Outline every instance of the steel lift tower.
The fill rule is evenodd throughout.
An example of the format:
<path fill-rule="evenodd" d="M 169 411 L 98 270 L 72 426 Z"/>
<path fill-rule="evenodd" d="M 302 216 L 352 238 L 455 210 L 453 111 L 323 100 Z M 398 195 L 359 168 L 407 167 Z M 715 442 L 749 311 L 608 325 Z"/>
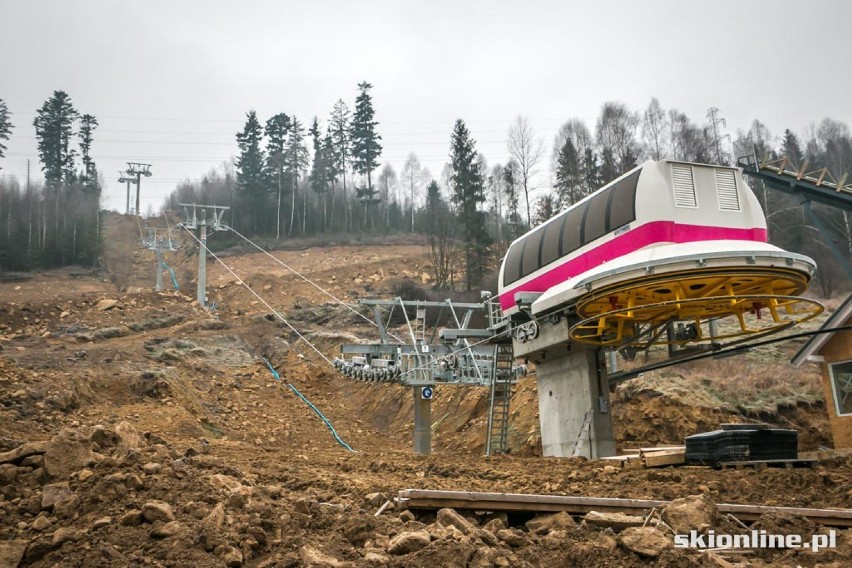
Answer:
<path fill-rule="evenodd" d="M 141 216 L 140 205 L 140 192 L 141 178 L 142 176 L 151 177 L 152 174 L 150 170 L 151 164 L 136 163 L 128 162 L 128 167 L 125 173 L 135 179 L 136 185 L 136 196 L 135 213 L 137 216 Z"/>
<path fill-rule="evenodd" d="M 131 215 L 130 198 L 130 184 L 134 182 L 135 178 L 131 177 L 124 172 L 120 170 L 120 176 L 118 180 L 119 183 L 126 183 L 126 206 L 125 215 Z"/>
<path fill-rule="evenodd" d="M 155 291 L 160 291 L 164 290 L 163 277 L 163 270 L 168 269 L 172 276 L 172 281 L 177 290 L 177 283 L 173 272 L 165 263 L 163 259 L 163 250 L 177 251 L 177 242 L 172 238 L 171 229 L 153 228 L 147 227 L 148 236 L 142 239 L 142 243 L 145 248 L 155 252 L 156 258 L 156 270 Z"/>
<path fill-rule="evenodd" d="M 189 204 L 179 204 L 184 209 L 184 219 L 183 226 L 189 230 L 198 230 L 199 250 L 199 258 L 197 288 L 197 300 L 202 307 L 206 307 L 206 248 L 208 231 L 224 231 L 230 228 L 222 221 L 222 217 L 229 207 L 225 206 Z"/>

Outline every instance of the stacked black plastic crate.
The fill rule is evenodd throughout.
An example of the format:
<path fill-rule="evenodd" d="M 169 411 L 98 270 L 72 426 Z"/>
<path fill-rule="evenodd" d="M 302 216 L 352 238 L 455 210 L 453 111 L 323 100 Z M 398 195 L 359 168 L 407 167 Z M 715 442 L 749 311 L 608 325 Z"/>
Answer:
<path fill-rule="evenodd" d="M 794 430 L 768 428 L 766 424 L 723 424 L 720 430 L 693 435 L 685 439 L 686 453 L 685 460 L 687 464 L 715 466 L 727 462 L 777 460 L 791 460 L 797 458 L 798 433 Z"/>

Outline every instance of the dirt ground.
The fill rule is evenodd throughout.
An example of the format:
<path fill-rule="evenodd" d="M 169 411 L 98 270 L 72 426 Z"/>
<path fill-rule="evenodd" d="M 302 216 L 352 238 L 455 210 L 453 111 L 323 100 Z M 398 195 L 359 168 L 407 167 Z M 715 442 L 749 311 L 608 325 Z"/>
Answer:
<path fill-rule="evenodd" d="M 636 553 L 618 530 L 578 522 L 539 533 L 526 525 L 529 517 L 470 517 L 454 529 L 447 516 L 379 508 L 405 488 L 667 499 L 705 494 L 713 503 L 852 508 L 852 459 L 836 458 L 807 469 L 723 470 L 690 467 L 625 470 L 599 461 L 541 458 L 534 378 L 521 379 L 512 398 L 509 456 L 484 457 L 487 399 L 485 389 L 446 387 L 437 390 L 432 456 L 417 456 L 410 451 L 413 413 L 409 389 L 388 385 L 367 385 L 343 378 L 236 280 L 236 273 L 329 359 L 338 354 L 340 343 L 376 335 L 363 320 L 264 254 L 224 251 L 220 256 L 234 274 L 210 258 L 207 290 L 216 310 L 203 310 L 194 301 L 196 256 L 189 247 L 166 256 L 183 288 L 153 293 L 154 254 L 137 247 L 135 219 L 114 215 L 108 219 L 106 265 L 103 270 L 67 269 L 40 274 L 27 281 L 0 284 L 0 566 L 617 566 L 844 565 L 852 551 L 852 531 L 841 531 L 836 551 L 724 555 L 665 548 L 654 555 Z M 681 443 L 684 436 L 716 428 L 719 423 L 758 419 L 800 431 L 800 451 L 831 445 L 823 401 L 801 396 L 757 412 L 678 391 L 649 376 L 623 385 L 612 396 L 619 448 Z M 398 243 L 385 245 L 345 245 L 274 253 L 276 257 L 343 301 L 389 296 L 393 281 L 407 277 L 428 286 L 428 251 L 423 245 Z M 313 410 L 286 385 L 290 384 L 322 411 L 353 453 L 339 444 Z M 714 367 L 710 364 L 679 371 L 684 381 L 697 373 L 713 377 Z M 815 531 L 806 519 L 785 519 L 787 530 Z M 281 381 L 275 380 L 263 361 L 264 356 L 280 371 Z M 718 530 L 740 530 L 721 519 Z"/>

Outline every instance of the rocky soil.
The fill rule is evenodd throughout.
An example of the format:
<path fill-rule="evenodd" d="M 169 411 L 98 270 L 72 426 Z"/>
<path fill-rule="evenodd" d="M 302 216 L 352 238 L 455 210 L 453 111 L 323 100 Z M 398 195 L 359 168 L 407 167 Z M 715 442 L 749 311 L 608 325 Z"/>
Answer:
<path fill-rule="evenodd" d="M 598 461 L 540 458 L 537 406 L 533 379 L 521 380 L 513 397 L 509 456 L 483 457 L 487 401 L 483 389 L 441 387 L 434 404 L 434 455 L 421 457 L 410 452 L 412 412 L 409 389 L 353 382 L 340 375 L 220 266 L 211 261 L 209 280 L 217 311 L 202 310 L 193 301 L 192 269 L 197 257 L 186 249 L 166 261 L 175 267 L 183 290 L 152 293 L 152 259 L 145 254 L 113 254 L 105 272 L 71 269 L 36 275 L 28 281 L 0 283 L 0 567 L 11 566 L 472 566 L 844 566 L 852 551 L 852 531 L 841 531 L 837 550 L 737 554 L 703 553 L 672 548 L 671 528 L 737 532 L 743 527 L 716 512 L 713 503 L 852 508 L 852 458 L 825 460 L 813 469 L 719 470 L 704 468 L 624 469 Z M 757 418 L 799 429 L 803 450 L 831 444 L 821 402 L 786 402 L 760 414 L 704 396 L 682 383 L 650 380 L 622 386 L 612 397 L 620 448 L 675 442 L 723 422 Z M 586 517 L 470 514 L 463 511 L 409 512 L 392 505 L 398 491 L 408 488 L 559 494 L 675 500 L 693 495 L 682 515 L 678 507 L 641 520 L 590 514 Z M 360 318 L 262 254 L 224 254 L 224 261 L 330 358 L 337 354 L 340 343 L 373 338 L 374 333 Z M 343 246 L 276 253 L 278 257 L 347 301 L 367 295 L 386 297 L 395 278 L 426 279 L 426 249 L 413 243 L 387 246 Z M 823 530 L 800 518 L 764 518 L 759 526 L 805 534 Z M 354 452 L 345 450 L 289 384 L 321 410 Z M 107 227 L 113 246 L 132 253 L 135 245 L 122 240 L 121 217 Z M 700 371 L 712 377 L 714 366 L 683 370 L 684 378 Z M 275 380 L 262 358 L 277 367 L 281 380 Z"/>

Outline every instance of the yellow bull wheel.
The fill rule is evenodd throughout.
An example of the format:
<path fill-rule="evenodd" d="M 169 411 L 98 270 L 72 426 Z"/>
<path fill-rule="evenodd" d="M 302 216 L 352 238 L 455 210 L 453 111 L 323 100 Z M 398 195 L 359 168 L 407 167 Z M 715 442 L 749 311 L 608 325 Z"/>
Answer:
<path fill-rule="evenodd" d="M 818 302 L 796 296 L 807 287 L 807 277 L 799 272 L 778 268 L 726 269 L 721 269 L 647 277 L 595 291 L 581 298 L 576 309 L 581 321 L 568 330 L 572 341 L 603 346 L 621 346 L 633 343 L 685 344 L 719 340 L 750 335 L 771 333 L 812 318 L 822 312 L 823 308 Z M 660 338 L 667 325 L 674 322 L 687 322 L 691 332 L 674 338 Z M 713 318 L 722 322 L 721 331 L 711 337 L 707 328 Z"/>

